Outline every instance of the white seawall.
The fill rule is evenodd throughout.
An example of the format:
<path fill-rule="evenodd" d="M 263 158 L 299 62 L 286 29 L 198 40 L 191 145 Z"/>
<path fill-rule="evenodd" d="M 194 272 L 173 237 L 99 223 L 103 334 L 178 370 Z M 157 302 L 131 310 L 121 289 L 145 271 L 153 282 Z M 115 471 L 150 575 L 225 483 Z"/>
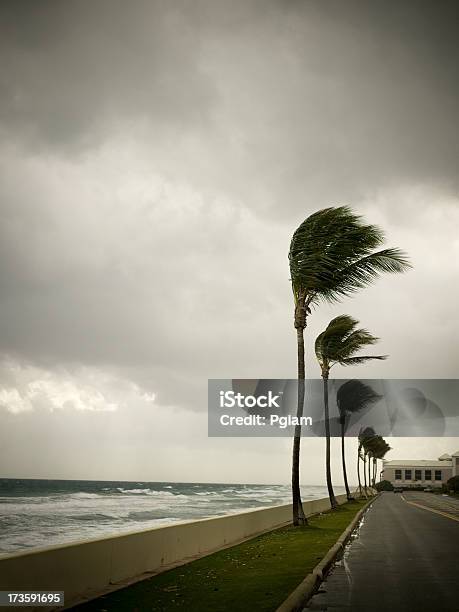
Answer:
<path fill-rule="evenodd" d="M 0 558 L 0 590 L 45 590 L 64 591 L 66 607 L 108 592 L 229 546 L 284 525 L 291 521 L 291 505 L 287 504 L 218 517 L 187 522 L 93 540 L 17 553 Z M 329 498 L 303 502 L 305 512 L 308 516 L 330 509 Z M 346 496 L 342 495 L 337 498 L 340 504 L 346 502 Z"/>

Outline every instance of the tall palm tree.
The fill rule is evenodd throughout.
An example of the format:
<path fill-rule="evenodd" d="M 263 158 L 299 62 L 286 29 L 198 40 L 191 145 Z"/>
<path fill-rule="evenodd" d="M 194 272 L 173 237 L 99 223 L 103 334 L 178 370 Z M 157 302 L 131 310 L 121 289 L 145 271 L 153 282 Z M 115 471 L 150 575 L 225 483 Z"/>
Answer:
<path fill-rule="evenodd" d="M 333 489 L 330 460 L 330 425 L 329 416 L 328 383 L 330 369 L 337 364 L 344 366 L 361 364 L 371 360 L 382 360 L 388 357 L 384 355 L 364 356 L 356 354 L 361 350 L 376 343 L 379 339 L 366 330 L 357 327 L 359 322 L 348 315 L 341 315 L 331 320 L 327 327 L 317 338 L 315 344 L 316 357 L 321 368 L 321 374 L 323 379 L 324 395 L 324 416 L 326 440 L 326 478 L 331 507 L 334 508 L 338 506 Z"/>
<path fill-rule="evenodd" d="M 352 499 L 348 483 L 345 456 L 345 435 L 347 424 L 351 414 L 362 411 L 378 401 L 382 396 L 377 394 L 370 386 L 365 384 L 358 380 L 349 380 L 339 387 L 337 394 L 337 402 L 341 434 L 341 451 L 343 476 L 348 502 Z"/>
<path fill-rule="evenodd" d="M 297 337 L 298 383 L 297 406 L 297 417 L 303 416 L 305 386 L 304 332 L 311 309 L 323 301 L 336 302 L 373 282 L 378 275 L 385 272 L 398 273 L 405 271 L 409 266 L 406 255 L 398 248 L 389 248 L 376 251 L 384 243 L 384 233 L 377 226 L 364 223 L 363 219 L 346 206 L 322 209 L 305 219 L 293 234 L 289 251 L 289 263 L 294 302 L 294 325 Z M 299 481 L 299 464 L 301 433 L 301 425 L 297 425 L 294 432 L 292 460 L 292 490 L 293 524 L 298 525 L 307 523 L 302 506 Z"/>

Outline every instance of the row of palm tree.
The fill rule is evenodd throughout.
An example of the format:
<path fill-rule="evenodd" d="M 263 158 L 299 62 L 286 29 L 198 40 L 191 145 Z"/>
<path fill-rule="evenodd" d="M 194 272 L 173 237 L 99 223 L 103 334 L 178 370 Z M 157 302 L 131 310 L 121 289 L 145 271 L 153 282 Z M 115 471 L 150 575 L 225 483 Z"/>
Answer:
<path fill-rule="evenodd" d="M 352 499 L 348 483 L 345 456 L 345 447 L 344 442 L 346 430 L 351 416 L 356 413 L 365 410 L 382 398 L 368 385 L 358 380 L 349 380 L 338 388 L 336 397 L 339 415 L 341 438 L 341 451 L 343 471 L 343 477 L 348 501 Z M 359 464 L 358 462 L 357 468 L 359 481 L 359 490 L 361 495 Z"/>
<path fill-rule="evenodd" d="M 367 486 L 367 481 L 370 488 L 375 486 L 377 471 L 377 461 L 383 459 L 386 454 L 391 448 L 387 442 L 379 435 L 376 434 L 373 428 L 368 427 L 360 431 L 358 439 L 358 451 L 357 468 L 359 480 L 359 493 L 367 496 L 368 491 Z M 364 492 L 362 489 L 360 475 L 360 461 L 363 460 L 364 484 Z"/>
<path fill-rule="evenodd" d="M 331 303 L 339 301 L 370 284 L 382 273 L 401 273 L 409 267 L 407 257 L 400 249 L 392 248 L 377 250 L 384 242 L 384 234 L 380 228 L 366 223 L 347 206 L 323 209 L 309 216 L 296 230 L 290 243 L 289 260 L 294 303 L 294 325 L 297 337 L 298 388 L 297 401 L 297 417 L 303 416 L 305 393 L 305 356 L 304 331 L 313 309 L 325 302 Z M 349 365 L 357 364 L 370 359 L 382 359 L 384 356 L 359 356 L 355 354 L 365 347 L 372 344 L 378 340 L 364 329 L 356 329 L 358 322 L 345 314 L 333 320 L 316 341 L 316 354 L 321 367 L 324 386 L 325 423 L 326 431 L 326 465 L 327 485 L 332 506 L 336 505 L 330 473 L 330 437 L 328 399 L 328 377 L 330 369 L 334 364 Z M 299 467 L 300 461 L 301 425 L 297 425 L 294 432 L 292 460 L 292 493 L 293 525 L 307 524 L 301 500 Z"/>
<path fill-rule="evenodd" d="M 324 331 L 317 338 L 315 344 L 315 352 L 321 371 L 324 387 L 324 417 L 326 440 L 326 478 L 331 507 L 334 508 L 338 505 L 334 494 L 331 475 L 330 452 L 331 441 L 330 436 L 330 427 L 328 393 L 328 385 L 329 373 L 332 366 L 337 364 L 345 366 L 361 364 L 374 359 L 380 360 L 386 359 L 386 355 L 364 356 L 356 354 L 363 348 L 375 344 L 378 339 L 366 330 L 357 328 L 358 321 L 347 315 L 342 315 L 333 319 Z M 344 462 L 343 471 L 345 475 L 346 492 L 349 499 L 350 495 L 345 467 L 344 438 L 344 432 L 342 427 L 342 457 Z M 349 413 L 354 408 L 349 405 Z"/>

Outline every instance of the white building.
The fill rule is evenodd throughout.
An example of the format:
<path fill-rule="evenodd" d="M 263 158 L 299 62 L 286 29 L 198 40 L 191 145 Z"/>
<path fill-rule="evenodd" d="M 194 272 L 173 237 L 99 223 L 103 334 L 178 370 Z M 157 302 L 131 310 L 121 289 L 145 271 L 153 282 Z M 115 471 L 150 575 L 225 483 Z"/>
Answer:
<path fill-rule="evenodd" d="M 390 481 L 395 486 L 400 486 L 405 488 L 422 486 L 439 487 L 447 482 L 450 478 L 459 474 L 459 450 L 452 455 L 444 454 L 436 460 L 399 460 L 383 461 L 383 469 L 381 473 L 381 479 Z"/>

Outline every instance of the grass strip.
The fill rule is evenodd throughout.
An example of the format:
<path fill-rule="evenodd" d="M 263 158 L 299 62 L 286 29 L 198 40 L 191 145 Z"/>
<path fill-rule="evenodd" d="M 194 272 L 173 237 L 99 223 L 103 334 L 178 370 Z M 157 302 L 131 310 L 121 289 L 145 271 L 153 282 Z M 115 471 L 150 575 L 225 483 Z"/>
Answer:
<path fill-rule="evenodd" d="M 160 612 L 175 612 L 180 610 L 188 612 L 269 612 L 274 611 L 324 556 L 366 501 L 352 501 L 337 509 L 311 518 L 309 526 L 281 528 L 155 576 L 82 605 L 73 609 L 83 612 L 147 611 Z"/>

